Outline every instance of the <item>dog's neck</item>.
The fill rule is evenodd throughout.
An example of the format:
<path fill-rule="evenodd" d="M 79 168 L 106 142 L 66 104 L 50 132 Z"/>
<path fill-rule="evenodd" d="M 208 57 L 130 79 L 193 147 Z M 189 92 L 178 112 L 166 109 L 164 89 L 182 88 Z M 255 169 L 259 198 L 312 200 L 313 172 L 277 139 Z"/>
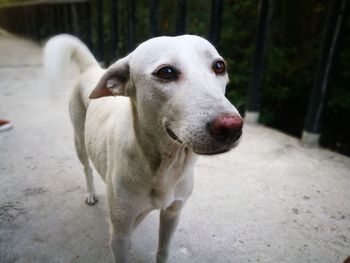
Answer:
<path fill-rule="evenodd" d="M 152 171 L 156 173 L 161 172 L 163 165 L 167 163 L 171 163 L 173 159 L 176 162 L 179 153 L 185 156 L 182 166 L 179 162 L 180 167 L 186 165 L 186 159 L 190 158 L 193 154 L 187 147 L 180 145 L 172 140 L 164 134 L 163 136 L 159 136 L 163 131 L 163 127 L 154 126 L 150 127 L 143 124 L 139 117 L 137 106 L 133 103 L 131 103 L 133 120 L 132 119 L 135 133 L 135 138 L 136 142 L 142 151 L 144 157 L 147 161 Z"/>

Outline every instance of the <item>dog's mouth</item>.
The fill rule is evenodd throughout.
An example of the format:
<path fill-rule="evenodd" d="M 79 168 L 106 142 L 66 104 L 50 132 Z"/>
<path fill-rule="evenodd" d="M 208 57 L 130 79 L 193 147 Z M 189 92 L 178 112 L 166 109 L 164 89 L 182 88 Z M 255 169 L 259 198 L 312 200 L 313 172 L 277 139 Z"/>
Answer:
<path fill-rule="evenodd" d="M 177 142 L 181 144 L 183 144 L 183 143 L 176 134 L 173 130 L 168 127 L 164 128 L 166 129 L 166 131 L 170 138 Z"/>
<path fill-rule="evenodd" d="M 212 147 L 201 149 L 197 147 L 195 148 L 189 148 L 177 135 L 169 126 L 165 126 L 165 128 L 166 132 L 171 139 L 176 142 L 182 145 L 191 150 L 196 154 L 201 155 L 215 155 L 225 153 L 229 151 L 237 146 L 239 142 L 239 140 L 237 141 L 232 145 L 228 145 L 225 147 Z"/>
<path fill-rule="evenodd" d="M 215 155 L 225 153 L 231 150 L 229 149 L 219 149 L 221 150 L 211 151 L 204 152 L 194 151 L 194 152 L 199 155 Z"/>
<path fill-rule="evenodd" d="M 239 144 L 239 142 L 235 142 L 234 144 L 227 147 L 216 149 L 215 148 L 206 150 L 194 150 L 195 153 L 199 155 L 213 155 L 222 154 L 228 152 L 234 148 Z"/>

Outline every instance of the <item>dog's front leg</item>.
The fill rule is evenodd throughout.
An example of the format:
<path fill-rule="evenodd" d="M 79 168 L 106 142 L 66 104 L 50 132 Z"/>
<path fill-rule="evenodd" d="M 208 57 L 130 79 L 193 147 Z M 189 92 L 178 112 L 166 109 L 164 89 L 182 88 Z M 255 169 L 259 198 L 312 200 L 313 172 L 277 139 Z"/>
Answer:
<path fill-rule="evenodd" d="M 121 202 L 117 204 L 115 200 L 119 200 L 123 199 L 115 196 L 110 195 L 110 191 L 108 191 L 110 212 L 110 242 L 114 263 L 127 263 L 130 245 L 130 238 L 132 233 L 135 214 L 132 208 L 130 206 L 130 211 L 127 210 L 128 203 Z"/>
<path fill-rule="evenodd" d="M 174 201 L 171 206 L 166 209 L 161 210 L 160 218 L 159 241 L 157 255 L 157 263 L 165 263 L 168 257 L 168 253 L 172 236 L 178 224 L 183 203 L 182 201 Z"/>
<path fill-rule="evenodd" d="M 111 238 L 111 245 L 113 257 L 115 263 L 127 263 L 128 261 L 128 256 L 130 245 L 130 234 L 122 234 L 124 235 L 119 234 L 113 230 L 112 229 Z"/>

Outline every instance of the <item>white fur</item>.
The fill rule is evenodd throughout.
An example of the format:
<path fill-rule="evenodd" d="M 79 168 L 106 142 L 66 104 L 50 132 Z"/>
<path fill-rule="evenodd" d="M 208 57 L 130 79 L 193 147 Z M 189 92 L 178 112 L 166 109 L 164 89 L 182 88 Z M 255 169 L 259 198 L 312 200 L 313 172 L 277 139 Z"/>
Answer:
<path fill-rule="evenodd" d="M 98 66 L 98 63 L 94 57 L 86 46 L 80 42 L 80 40 L 73 36 L 65 34 L 51 38 L 46 44 L 44 51 L 44 67 L 46 75 L 52 82 L 60 81 L 60 80 L 65 78 L 67 67 L 70 61 L 77 62 L 80 72 L 84 72 L 87 68 L 92 67 Z"/>
<path fill-rule="evenodd" d="M 178 222 L 181 209 L 192 192 L 193 184 L 193 169 L 197 154 L 213 154 L 230 150 L 238 143 L 231 141 L 219 142 L 208 133 L 207 125 L 216 117 L 229 114 L 239 116 L 237 110 L 224 96 L 225 88 L 228 81 L 227 73 L 218 75 L 214 73 L 211 67 L 215 60 L 222 59 L 214 47 L 207 41 L 197 36 L 161 37 L 146 41 L 128 56 L 117 61 L 106 70 L 101 68 L 83 43 L 74 37 L 63 35 L 50 39 L 45 50 L 45 64 L 50 75 L 59 76 L 69 57 L 78 64 L 81 73 L 70 102 L 70 114 L 75 132 L 75 143 L 78 156 L 84 167 L 87 184 L 87 204 L 91 205 L 97 202 L 89 159 L 106 183 L 111 223 L 111 246 L 115 262 L 127 262 L 130 237 L 133 230 L 149 212 L 155 209 L 161 209 L 159 240 L 157 263 L 166 262 L 171 238 Z M 163 81 L 153 73 L 165 65 L 170 65 L 182 72 L 176 81 Z M 171 129 L 181 142 L 172 139 L 167 129 Z M 104 97 L 94 100 L 88 100 L 90 93 L 92 97 Z M 108 96 L 108 92 L 118 97 Z"/>

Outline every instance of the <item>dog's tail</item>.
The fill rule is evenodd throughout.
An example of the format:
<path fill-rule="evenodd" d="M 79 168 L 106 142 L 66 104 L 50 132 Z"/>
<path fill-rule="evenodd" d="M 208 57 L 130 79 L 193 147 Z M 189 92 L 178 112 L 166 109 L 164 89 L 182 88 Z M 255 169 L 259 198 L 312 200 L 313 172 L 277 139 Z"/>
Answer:
<path fill-rule="evenodd" d="M 50 82 L 56 83 L 61 81 L 67 78 L 67 70 L 68 66 L 71 61 L 75 62 L 77 66 L 80 73 L 84 72 L 90 67 L 95 66 L 100 67 L 97 61 L 86 45 L 76 37 L 66 34 L 62 34 L 56 36 L 49 39 L 45 46 L 44 51 L 43 63 L 46 76 Z"/>

